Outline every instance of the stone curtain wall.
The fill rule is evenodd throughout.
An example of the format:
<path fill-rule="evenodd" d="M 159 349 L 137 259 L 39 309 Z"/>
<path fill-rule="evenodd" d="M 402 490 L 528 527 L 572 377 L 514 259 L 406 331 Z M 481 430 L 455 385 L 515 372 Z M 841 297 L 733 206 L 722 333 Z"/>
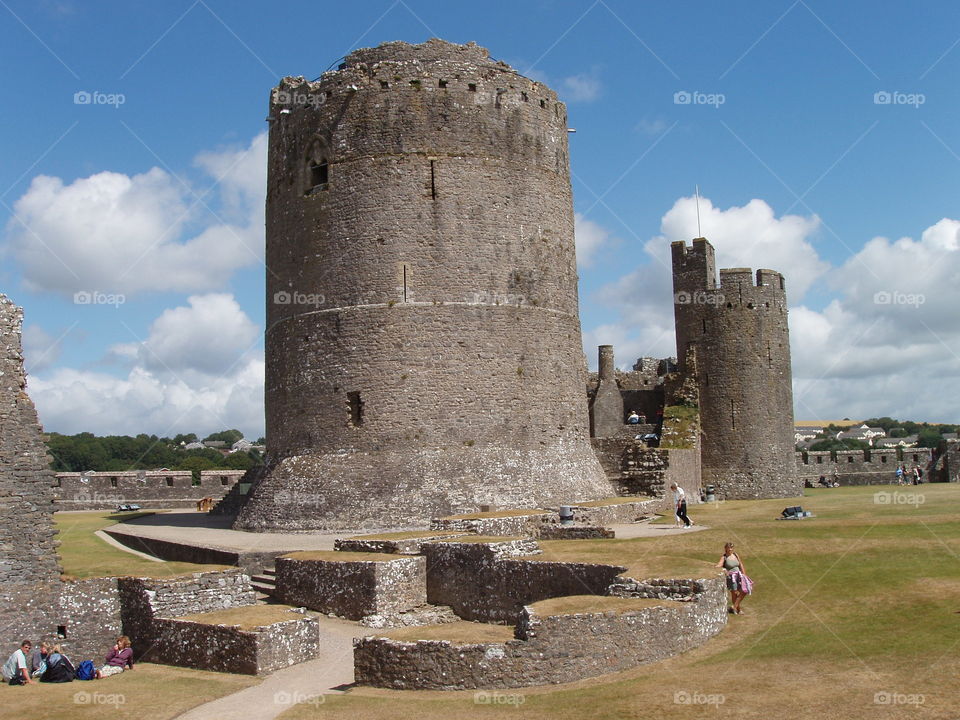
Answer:
<path fill-rule="evenodd" d="M 698 590 L 684 602 L 665 600 L 660 604 L 631 610 L 539 616 L 533 607 L 522 607 L 516 630 L 517 639 L 500 643 L 457 644 L 442 640 L 405 642 L 379 637 L 355 639 L 354 656 L 356 683 L 399 689 L 430 689 L 437 690 L 510 688 L 571 682 L 663 659 L 701 645 L 723 628 L 727 620 L 725 584 L 721 577 L 682 581 Z"/>
<path fill-rule="evenodd" d="M 697 238 L 689 248 L 684 242 L 672 242 L 673 270 L 678 357 L 686 358 L 689 347 L 696 347 L 702 430 L 702 483 L 715 485 L 719 499 L 744 499 L 800 496 L 803 484 L 795 474 L 791 367 L 785 286 L 782 274 L 761 268 L 754 276 L 749 268 L 721 269 L 719 286 L 716 281 L 714 251 L 708 240 Z"/>
<path fill-rule="evenodd" d="M 902 463 L 908 474 L 917 464 L 924 473 L 923 480 L 927 483 L 933 479 L 928 469 L 932 466 L 933 452 L 931 448 L 903 448 L 897 449 L 834 451 L 810 451 L 796 452 L 795 457 L 798 477 L 808 485 L 817 486 L 820 475 L 825 475 L 830 482 L 836 481 L 843 485 L 896 484 L 896 468 Z"/>
<path fill-rule="evenodd" d="M 0 646 L 13 649 L 24 638 L 36 639 L 55 634 L 61 584 L 53 518 L 53 477 L 35 408 L 26 391 L 26 381 L 21 344 L 22 310 L 0 293 L 0 539 Z"/>
<path fill-rule="evenodd" d="M 179 471 L 69 472 L 57 473 L 54 491 L 56 510 L 79 510 L 112 509 L 121 504 L 133 503 L 152 508 L 193 508 L 199 500 L 205 497 L 212 497 L 216 500 L 221 499 L 243 475 L 245 471 L 227 470 L 201 471 L 200 485 L 193 485 L 191 471 Z"/>
<path fill-rule="evenodd" d="M 479 47 L 432 40 L 420 45 L 393 43 L 351 53 L 338 70 L 325 73 L 318 82 L 286 77 L 272 93 L 267 196 L 267 262 L 266 401 L 267 447 L 277 463 L 252 490 L 235 527 L 252 530 L 353 529 L 376 526 L 428 527 L 431 517 L 475 511 L 483 504 L 521 508 L 608 496 L 610 489 L 590 448 L 578 301 L 565 107 L 548 87 L 523 77 Z"/>
<path fill-rule="evenodd" d="M 620 495 L 647 495 L 665 500 L 657 506 L 670 508 L 672 501 L 669 490 L 670 485 L 675 482 L 685 490 L 689 504 L 699 503 L 702 484 L 699 452 L 696 448 L 686 449 L 651 448 L 641 441 L 618 438 L 594 438 L 591 442 L 601 464 Z"/>
<path fill-rule="evenodd" d="M 359 620 L 368 615 L 393 616 L 427 604 L 426 562 L 423 556 L 403 557 L 365 553 L 337 552 L 322 560 L 310 559 L 311 553 L 297 553 L 277 558 L 274 596 L 282 602 L 354 620 Z"/>

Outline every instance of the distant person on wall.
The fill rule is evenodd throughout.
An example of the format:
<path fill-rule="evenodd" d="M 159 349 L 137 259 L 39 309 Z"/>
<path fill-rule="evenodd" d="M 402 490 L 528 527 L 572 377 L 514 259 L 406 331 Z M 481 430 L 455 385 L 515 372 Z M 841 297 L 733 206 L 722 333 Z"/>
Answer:
<path fill-rule="evenodd" d="M 727 587 L 731 594 L 731 606 L 727 612 L 738 614 L 742 614 L 741 605 L 743 598 L 752 593 L 752 582 L 746 574 L 744 565 L 738 555 L 734 550 L 734 544 L 728 541 L 724 547 L 723 555 L 717 565 L 725 570 Z"/>
<path fill-rule="evenodd" d="M 921 471 L 919 467 L 915 465 L 912 472 L 913 478 L 913 485 L 919 485 L 921 481 L 921 477 L 922 475 Z"/>
<path fill-rule="evenodd" d="M 12 685 L 20 685 L 34 683 L 29 674 L 30 661 L 29 657 L 31 653 L 32 643 L 28 640 L 24 640 L 19 648 L 15 651 L 11 655 L 2 667 L 2 676 L 5 681 Z"/>
<path fill-rule="evenodd" d="M 904 470 L 902 465 L 898 465 L 896 472 L 897 485 L 903 485 L 904 477 Z"/>
<path fill-rule="evenodd" d="M 627 418 L 627 424 L 640 424 L 640 417 L 636 411 L 632 410 Z"/>
<path fill-rule="evenodd" d="M 681 519 L 687 528 L 691 527 L 693 524 L 687 515 L 687 504 L 684 490 L 674 482 L 670 487 L 673 494 L 675 513 L 677 521 L 675 525 L 679 526 Z"/>
<path fill-rule="evenodd" d="M 132 659 L 133 653 L 130 641 L 128 637 L 124 635 L 119 637 L 116 643 L 106 657 L 105 664 L 96 673 L 96 678 L 98 679 L 121 673 L 126 669 L 133 669 L 133 664 Z"/>

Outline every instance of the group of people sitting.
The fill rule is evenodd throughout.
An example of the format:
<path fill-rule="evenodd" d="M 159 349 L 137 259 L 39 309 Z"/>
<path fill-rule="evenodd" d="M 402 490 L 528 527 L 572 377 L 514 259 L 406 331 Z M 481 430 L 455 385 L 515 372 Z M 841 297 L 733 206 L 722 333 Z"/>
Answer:
<path fill-rule="evenodd" d="M 74 680 L 91 680 L 111 676 L 133 668 L 133 652 L 129 638 L 121 635 L 106 657 L 104 664 L 97 670 L 90 659 L 77 666 L 62 652 L 60 643 L 41 641 L 39 648 L 34 649 L 31 641 L 25 639 L 18 649 L 12 653 L 2 667 L 2 677 L 9 685 L 20 685 L 31 684 L 36 681 L 55 683 L 70 682 Z"/>

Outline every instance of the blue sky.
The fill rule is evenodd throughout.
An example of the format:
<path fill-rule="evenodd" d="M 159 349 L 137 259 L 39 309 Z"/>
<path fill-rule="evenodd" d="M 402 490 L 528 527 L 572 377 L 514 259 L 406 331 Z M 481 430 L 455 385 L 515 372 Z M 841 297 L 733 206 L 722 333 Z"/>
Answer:
<path fill-rule="evenodd" d="M 614 342 L 622 367 L 641 355 L 673 355 L 671 287 L 665 260 L 670 241 L 696 236 L 694 186 L 700 185 L 702 232 L 716 245 L 721 266 L 773 267 L 788 276 L 797 418 L 813 420 L 886 415 L 959 422 L 960 334 L 955 318 L 960 285 L 958 183 L 960 179 L 960 99 L 955 80 L 960 62 L 960 6 L 950 2 L 888 3 L 801 1 L 659 3 L 609 0 L 460 3 L 404 0 L 357 3 L 184 1 L 157 3 L 0 0 L 0 91 L 7 102 L 0 118 L 0 290 L 25 307 L 25 347 L 31 390 L 47 430 L 171 434 L 238 426 L 253 438 L 262 432 L 263 232 L 263 134 L 269 91 L 283 75 L 318 76 L 351 50 L 391 40 L 477 42 L 522 73 L 548 83 L 568 104 L 575 204 L 585 346 L 592 365 L 597 343 Z M 97 293 L 87 305 L 74 301 L 77 293 Z"/>

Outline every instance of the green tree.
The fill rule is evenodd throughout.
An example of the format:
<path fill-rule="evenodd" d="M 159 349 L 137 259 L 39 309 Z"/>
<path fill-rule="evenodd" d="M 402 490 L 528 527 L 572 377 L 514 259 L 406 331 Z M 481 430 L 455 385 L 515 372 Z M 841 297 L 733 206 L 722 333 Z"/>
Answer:
<path fill-rule="evenodd" d="M 933 448 L 938 446 L 941 440 L 940 431 L 932 427 L 928 427 L 920 430 L 918 434 L 918 438 L 917 447 Z"/>
<path fill-rule="evenodd" d="M 841 440 L 831 439 L 825 439 L 817 442 L 811 445 L 809 450 L 814 451 L 850 450 L 869 449 L 870 445 L 866 442 L 854 439 L 845 439 Z"/>
<path fill-rule="evenodd" d="M 225 467 L 232 469 L 247 470 L 258 464 L 257 461 L 246 452 L 236 452 L 230 454 L 225 457 L 223 463 Z"/>
<path fill-rule="evenodd" d="M 244 438 L 244 436 L 242 432 L 236 429 L 230 429 L 211 434 L 204 439 L 204 441 L 224 441 L 228 447 L 237 441 Z"/>
<path fill-rule="evenodd" d="M 192 471 L 192 476 L 193 485 L 200 485 L 200 474 L 202 470 L 207 470 L 215 468 L 216 464 L 207 457 L 199 456 L 193 456 L 185 459 L 178 465 L 177 469 L 182 470 L 188 470 Z"/>

